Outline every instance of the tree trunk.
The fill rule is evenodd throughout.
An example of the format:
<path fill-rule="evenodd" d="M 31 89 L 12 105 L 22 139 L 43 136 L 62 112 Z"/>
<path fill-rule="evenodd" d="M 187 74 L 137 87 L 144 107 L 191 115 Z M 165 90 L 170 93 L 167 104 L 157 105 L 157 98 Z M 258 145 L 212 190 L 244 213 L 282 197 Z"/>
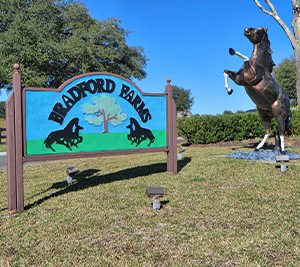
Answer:
<path fill-rule="evenodd" d="M 292 0 L 293 14 L 293 18 L 292 25 L 291 23 L 294 33 L 294 38 L 289 38 L 293 47 L 295 55 L 297 72 L 296 85 L 297 101 L 297 105 L 299 105 L 300 103 L 300 42 L 299 44 L 300 36 L 300 17 L 299 0 Z"/>
<path fill-rule="evenodd" d="M 108 133 L 108 122 L 106 118 L 104 116 L 104 129 L 103 133 Z"/>
<path fill-rule="evenodd" d="M 294 49 L 296 62 L 297 73 L 296 82 L 296 89 L 297 101 L 297 105 L 300 105 L 300 48 L 296 48 L 298 49 Z"/>

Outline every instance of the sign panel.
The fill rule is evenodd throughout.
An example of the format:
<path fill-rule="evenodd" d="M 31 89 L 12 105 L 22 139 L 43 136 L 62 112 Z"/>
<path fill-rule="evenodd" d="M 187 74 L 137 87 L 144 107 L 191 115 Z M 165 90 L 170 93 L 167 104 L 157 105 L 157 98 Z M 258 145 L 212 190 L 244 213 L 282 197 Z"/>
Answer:
<path fill-rule="evenodd" d="M 30 156 L 56 154 L 92 152 L 154 148 L 162 148 L 167 146 L 167 133 L 166 94 L 143 94 L 140 89 L 127 79 L 110 73 L 90 73 L 73 78 L 57 89 L 33 88 L 23 88 L 25 119 L 24 128 L 24 156 Z"/>

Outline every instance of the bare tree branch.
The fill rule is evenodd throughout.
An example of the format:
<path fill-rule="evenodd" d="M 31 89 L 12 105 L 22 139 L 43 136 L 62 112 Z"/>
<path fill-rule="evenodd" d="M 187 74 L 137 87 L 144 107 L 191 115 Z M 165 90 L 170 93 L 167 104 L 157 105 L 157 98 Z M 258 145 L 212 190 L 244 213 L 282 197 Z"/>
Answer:
<path fill-rule="evenodd" d="M 274 5 L 270 5 L 272 6 L 272 8 L 270 7 L 269 3 L 272 4 L 267 0 L 266 2 L 270 8 L 271 10 L 272 12 L 271 12 L 270 12 L 263 8 L 259 1 L 258 0 L 254 0 L 254 1 L 257 5 L 263 12 L 264 13 L 268 14 L 269 16 L 273 16 L 273 13 L 271 13 L 274 12 L 272 9 L 273 8 L 275 10 L 276 13 L 276 11 L 273 6 Z"/>
<path fill-rule="evenodd" d="M 292 32 L 289 28 L 278 15 L 276 10 L 270 0 L 265 0 L 266 3 L 272 12 L 268 11 L 265 9 L 263 7 L 260 3 L 259 0 L 254 0 L 254 1 L 261 10 L 265 13 L 274 18 L 279 25 L 280 25 L 287 35 L 294 49 L 297 45 L 299 41 L 295 38 L 293 33 Z M 292 0 L 293 6 L 295 2 L 297 2 L 296 0 Z"/>

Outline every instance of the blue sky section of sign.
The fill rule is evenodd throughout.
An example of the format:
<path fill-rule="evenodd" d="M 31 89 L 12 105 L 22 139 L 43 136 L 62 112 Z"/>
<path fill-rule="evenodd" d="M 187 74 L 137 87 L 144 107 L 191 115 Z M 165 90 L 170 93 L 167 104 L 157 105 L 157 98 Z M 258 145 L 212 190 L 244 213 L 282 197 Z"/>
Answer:
<path fill-rule="evenodd" d="M 130 117 L 133 117 L 137 120 L 141 127 L 153 130 L 166 130 L 166 96 L 157 96 L 147 95 L 143 96 L 137 88 L 127 81 L 114 76 L 99 74 L 94 74 L 79 78 L 66 85 L 64 89 L 60 92 L 38 91 L 26 90 L 25 97 L 26 123 L 26 140 L 36 140 L 45 138 L 53 131 L 61 130 L 67 125 L 69 121 L 76 117 L 79 117 L 79 125 L 84 128 L 79 133 L 102 133 L 104 128 L 103 123 L 99 127 L 89 123 L 84 119 L 89 115 L 82 112 L 82 106 L 86 104 L 86 103 L 93 104 L 92 99 L 94 97 L 99 97 L 103 94 L 106 94 L 117 100 L 117 104 L 121 106 L 124 113 L 126 113 L 128 117 L 121 125 L 113 126 L 110 122 L 108 125 L 108 130 L 110 133 L 123 132 L 129 132 L 129 129 L 125 127 L 129 124 Z M 68 95 L 67 91 L 75 85 L 90 79 L 110 79 L 114 81 L 116 85 L 115 91 L 111 93 L 100 93 L 92 94 L 88 92 L 86 97 L 78 101 L 69 111 L 65 117 L 62 125 L 54 121 L 48 119 L 49 115 L 52 111 L 55 104 L 59 102 L 65 105 L 62 99 L 63 94 Z M 152 118 L 144 123 L 142 121 L 134 107 L 126 100 L 119 96 L 123 84 L 130 87 L 130 90 L 134 90 L 134 95 L 138 94 L 145 103 L 145 108 L 148 108 Z"/>

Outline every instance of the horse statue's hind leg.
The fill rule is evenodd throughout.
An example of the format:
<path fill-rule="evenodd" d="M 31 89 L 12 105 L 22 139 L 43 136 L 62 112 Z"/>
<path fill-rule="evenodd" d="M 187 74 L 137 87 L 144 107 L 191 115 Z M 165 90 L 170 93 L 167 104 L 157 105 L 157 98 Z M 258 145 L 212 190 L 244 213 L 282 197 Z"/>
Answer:
<path fill-rule="evenodd" d="M 278 130 L 276 135 L 275 138 L 275 148 L 273 149 L 278 150 L 285 151 L 284 148 L 285 150 L 284 140 L 284 136 L 280 136 L 279 130 Z M 285 132 L 289 126 L 290 123 L 292 118 L 292 114 L 293 113 L 289 112 L 289 116 L 286 118 L 285 123 Z"/>
<path fill-rule="evenodd" d="M 270 116 L 264 111 L 258 108 L 258 112 L 262 120 L 264 128 L 265 128 L 265 135 L 263 139 L 257 146 L 255 149 L 255 151 L 259 151 L 259 149 L 263 147 L 265 144 L 267 140 L 271 133 L 271 119 L 273 118 L 272 115 Z"/>
<path fill-rule="evenodd" d="M 233 93 L 233 89 L 230 88 L 228 84 L 228 78 L 229 74 L 227 70 L 225 72 L 224 70 L 223 76 L 224 74 L 225 83 L 225 87 L 229 96 L 230 95 Z M 230 55 L 236 55 L 243 59 L 244 61 L 244 62 L 249 60 L 249 58 L 247 56 L 243 55 L 240 53 L 236 51 L 232 48 L 230 48 L 229 51 Z"/>
<path fill-rule="evenodd" d="M 284 134 L 289 125 L 291 118 L 291 112 L 289 112 L 288 116 L 287 114 L 274 111 L 275 118 L 277 122 L 278 126 L 278 130 L 275 136 L 275 145 L 274 150 L 280 150 L 283 154 L 285 153 Z M 271 120 L 273 117 L 272 113 L 268 115 L 267 112 L 258 108 L 258 112 L 262 120 L 264 128 L 265 128 L 265 135 L 263 139 L 257 146 L 254 151 L 257 151 L 264 146 L 267 140 L 271 133 Z M 287 116 L 286 120 L 284 118 Z"/>
<path fill-rule="evenodd" d="M 257 108 L 259 114 L 262 120 L 264 127 L 266 131 L 265 135 L 262 141 L 258 145 L 255 150 L 256 151 L 263 147 L 271 133 L 271 119 L 274 117 L 278 125 L 278 130 L 275 136 L 275 145 L 274 150 L 280 150 L 284 154 L 286 153 L 285 148 L 284 138 L 284 134 L 288 127 L 291 120 L 292 114 L 289 109 L 289 100 L 284 93 L 280 93 L 278 100 L 273 103 L 272 108 L 272 112 L 263 110 Z M 282 87 L 278 90 L 283 92 Z"/>
<path fill-rule="evenodd" d="M 284 119 L 282 116 L 278 118 L 275 117 L 276 120 L 278 124 L 278 130 L 275 137 L 275 145 L 274 150 L 280 150 L 284 155 L 286 151 L 285 152 L 284 134 L 288 127 L 292 117 L 292 115 L 290 111 L 285 120 Z"/>

